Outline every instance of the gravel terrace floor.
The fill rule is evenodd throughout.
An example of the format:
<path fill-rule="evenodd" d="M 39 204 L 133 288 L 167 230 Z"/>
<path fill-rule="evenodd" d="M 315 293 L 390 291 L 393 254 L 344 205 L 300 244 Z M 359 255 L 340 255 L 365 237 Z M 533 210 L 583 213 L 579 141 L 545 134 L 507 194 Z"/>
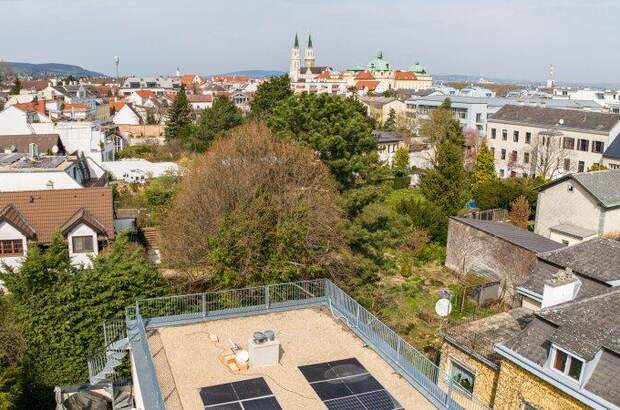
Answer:
<path fill-rule="evenodd" d="M 341 323 L 335 320 L 327 308 L 310 308 L 277 313 L 209 321 L 204 323 L 157 328 L 149 338 L 149 342 L 162 392 L 168 409 L 204 409 L 199 392 L 200 388 L 263 376 L 283 409 L 325 409 L 324 405 L 300 371 L 299 366 L 355 357 L 370 372 L 405 409 L 435 409 L 420 393 L 398 374 L 370 348 L 363 347 L 364 343 Z M 230 351 L 229 339 L 246 350 L 253 332 L 272 329 L 281 343 L 281 357 L 279 366 L 255 368 L 233 374 L 220 362 L 219 357 L 223 351 Z M 210 333 L 219 336 L 219 343 L 213 343 L 209 337 Z"/>

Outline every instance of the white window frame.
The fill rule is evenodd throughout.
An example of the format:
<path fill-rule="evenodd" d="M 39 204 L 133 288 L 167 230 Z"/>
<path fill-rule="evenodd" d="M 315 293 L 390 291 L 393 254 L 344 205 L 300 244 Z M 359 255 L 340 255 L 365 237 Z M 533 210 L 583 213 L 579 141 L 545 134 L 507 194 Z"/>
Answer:
<path fill-rule="evenodd" d="M 574 383 L 581 384 L 583 377 L 586 365 L 586 360 L 567 351 L 553 344 L 552 349 L 551 361 L 549 362 L 549 366 L 551 370 L 563 376 Z M 577 360 L 582 362 L 579 378 L 575 379 L 571 376 L 569 374 L 570 367 L 573 359 Z M 558 351 L 564 353 L 567 357 L 564 371 L 555 368 L 554 363 L 555 365 L 556 356 Z"/>
<path fill-rule="evenodd" d="M 451 354 L 448 357 L 448 371 L 446 375 L 449 383 L 453 383 L 458 384 L 463 392 L 472 396 L 475 390 L 476 385 L 477 373 L 474 369 L 472 369 L 468 366 L 464 365 L 461 361 L 455 358 Z M 463 386 L 459 382 L 455 380 L 453 376 L 454 364 L 460 367 L 465 371 L 469 373 L 473 376 L 472 391 L 470 392 Z"/>

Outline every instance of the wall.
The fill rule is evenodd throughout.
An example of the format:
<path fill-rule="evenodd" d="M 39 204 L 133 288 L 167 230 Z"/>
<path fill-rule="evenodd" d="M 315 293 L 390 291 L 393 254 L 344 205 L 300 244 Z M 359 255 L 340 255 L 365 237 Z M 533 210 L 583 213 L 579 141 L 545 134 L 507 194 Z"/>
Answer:
<path fill-rule="evenodd" d="M 0 257 L 0 262 L 4 262 L 10 267 L 15 267 L 21 265 L 27 251 L 27 240 L 25 236 L 11 225 L 6 222 L 0 222 L 0 240 L 10 240 L 21 239 L 24 252 L 24 256 L 20 257 Z M 1 271 L 1 265 L 0 268 Z"/>
<path fill-rule="evenodd" d="M 440 363 L 439 368 L 449 377 L 451 369 L 449 363 L 450 359 L 455 360 L 475 375 L 474 390 L 473 392 L 474 396 L 488 406 L 491 407 L 495 398 L 495 394 L 499 372 L 493 368 L 465 353 L 447 342 L 442 345 Z"/>
<path fill-rule="evenodd" d="M 492 272 L 499 277 L 503 288 L 508 296 L 513 294 L 516 286 L 524 280 L 535 265 L 536 259 L 535 253 L 476 229 L 454 219 L 450 219 L 449 223 L 445 266 L 459 273 L 484 270 Z"/>
<path fill-rule="evenodd" d="M 569 179 L 539 192 L 537 205 L 535 227 L 535 233 L 552 239 L 549 228 L 562 223 L 566 223 L 599 232 L 599 218 L 602 211 L 592 196 L 583 189 L 580 185 Z M 574 187 L 573 191 L 568 190 L 569 184 Z"/>
<path fill-rule="evenodd" d="M 137 125 L 119 124 L 118 128 L 122 136 L 133 136 L 154 137 L 158 137 L 163 136 L 165 127 L 161 125 Z"/>
<path fill-rule="evenodd" d="M 560 391 L 548 383 L 540 379 L 511 362 L 507 360 L 502 360 L 500 370 L 495 399 L 494 409 L 521 409 L 525 401 L 540 410 L 566 410 L 589 409 L 589 407 Z"/>
<path fill-rule="evenodd" d="M 69 254 L 74 264 L 81 264 L 85 266 L 91 266 L 90 256 L 97 255 L 98 253 L 97 233 L 93 229 L 88 226 L 84 224 L 80 224 L 70 231 L 67 236 L 67 240 L 69 248 Z M 88 253 L 73 253 L 73 242 L 72 240 L 73 236 L 91 236 L 93 240 L 93 248 L 94 252 Z"/>

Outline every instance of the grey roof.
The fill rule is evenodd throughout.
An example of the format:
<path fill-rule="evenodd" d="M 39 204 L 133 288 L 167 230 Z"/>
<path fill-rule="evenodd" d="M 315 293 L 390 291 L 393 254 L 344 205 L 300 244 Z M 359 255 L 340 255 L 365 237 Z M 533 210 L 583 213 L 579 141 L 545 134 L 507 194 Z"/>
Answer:
<path fill-rule="evenodd" d="M 459 221 L 481 231 L 485 232 L 525 249 L 537 253 L 542 252 L 546 252 L 558 249 L 564 247 L 565 245 L 551 240 L 542 236 L 507 223 L 500 222 L 486 221 L 475 219 L 459 217 L 452 217 L 452 219 Z"/>
<path fill-rule="evenodd" d="M 557 232 L 580 239 L 583 239 L 592 236 L 596 235 L 597 232 L 595 231 L 570 224 L 559 224 L 548 228 L 551 230 Z"/>
<path fill-rule="evenodd" d="M 527 278 L 519 287 L 537 294 L 542 297 L 545 282 L 553 278 L 551 276 L 560 270 L 565 268 L 565 266 L 559 267 L 546 262 L 544 260 L 538 259 L 534 269 L 529 273 Z M 574 272 L 581 282 L 577 298 L 591 297 L 592 296 L 597 295 L 609 289 L 609 286 L 600 282 L 583 275 L 578 272 Z"/>
<path fill-rule="evenodd" d="M 372 106 L 376 108 L 381 108 L 385 105 L 394 101 L 398 99 L 393 97 L 373 96 L 367 97 L 369 96 L 366 97 L 359 97 L 359 100 L 363 103 Z"/>
<path fill-rule="evenodd" d="M 28 134 L 24 135 L 0 135 L 0 151 L 10 150 L 13 152 L 27 153 L 29 149 L 29 144 L 34 143 L 38 145 L 39 151 L 42 153 L 51 152 L 55 145 L 58 149 L 58 153 L 64 153 L 65 151 L 60 138 L 58 134 Z"/>
<path fill-rule="evenodd" d="M 504 343 L 506 347 L 543 367 L 546 361 L 552 343 L 588 361 L 594 359 L 597 353 L 603 352 L 583 389 L 619 406 L 620 404 L 620 384 L 617 379 L 620 372 L 620 309 L 620 288 L 616 288 L 599 295 L 562 304 L 540 310 L 526 329 Z"/>
<path fill-rule="evenodd" d="M 599 204 L 606 208 L 620 206 L 620 170 L 605 170 L 601 171 L 568 174 L 540 187 L 539 190 L 542 191 L 556 185 L 569 179 L 573 180 L 583 187 L 586 191 L 590 193 Z"/>
<path fill-rule="evenodd" d="M 620 280 L 620 242 L 615 240 L 604 238 L 594 238 L 571 246 L 544 253 L 538 255 L 539 259 L 554 265 L 562 267 L 570 267 L 574 272 L 601 282 L 608 282 Z"/>
<path fill-rule="evenodd" d="M 607 158 L 620 159 L 620 135 L 618 135 L 607 148 L 603 155 L 603 157 Z"/>
<path fill-rule="evenodd" d="M 403 141 L 403 138 L 401 134 L 397 132 L 388 131 L 374 130 L 373 129 L 372 134 L 373 136 L 378 137 L 380 145 L 381 143 L 398 142 Z"/>
<path fill-rule="evenodd" d="M 563 119 L 563 125 L 559 128 L 565 128 L 599 132 L 603 133 L 608 132 L 620 121 L 620 116 L 614 114 L 577 110 L 535 107 L 512 105 L 505 105 L 490 117 L 489 121 L 502 121 L 522 123 L 545 128 L 550 128 L 558 126 L 559 121 Z"/>

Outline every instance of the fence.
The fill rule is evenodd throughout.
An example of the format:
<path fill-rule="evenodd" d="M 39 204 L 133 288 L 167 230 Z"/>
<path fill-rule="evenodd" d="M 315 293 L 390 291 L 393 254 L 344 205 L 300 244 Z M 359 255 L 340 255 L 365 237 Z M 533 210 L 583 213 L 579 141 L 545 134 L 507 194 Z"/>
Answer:
<path fill-rule="evenodd" d="M 155 370 L 147 341 L 146 328 L 161 325 L 198 322 L 218 318 L 239 316 L 323 305 L 327 305 L 335 316 L 342 321 L 427 398 L 440 408 L 481 410 L 489 408 L 474 397 L 427 358 L 343 291 L 330 281 L 321 279 L 233 290 L 140 300 L 126 310 L 127 323 L 133 323 L 140 346 L 133 352 L 135 365 L 140 368 L 136 372 L 140 378 L 140 387 L 145 403 L 152 403 L 153 408 L 163 408 L 161 391 L 155 375 Z M 141 377 L 141 370 L 148 373 Z"/>
<path fill-rule="evenodd" d="M 476 219 L 488 221 L 504 221 L 508 220 L 509 216 L 507 209 L 496 208 L 498 209 L 492 209 L 481 211 L 477 210 L 473 210 L 465 216 L 472 219 Z"/>

